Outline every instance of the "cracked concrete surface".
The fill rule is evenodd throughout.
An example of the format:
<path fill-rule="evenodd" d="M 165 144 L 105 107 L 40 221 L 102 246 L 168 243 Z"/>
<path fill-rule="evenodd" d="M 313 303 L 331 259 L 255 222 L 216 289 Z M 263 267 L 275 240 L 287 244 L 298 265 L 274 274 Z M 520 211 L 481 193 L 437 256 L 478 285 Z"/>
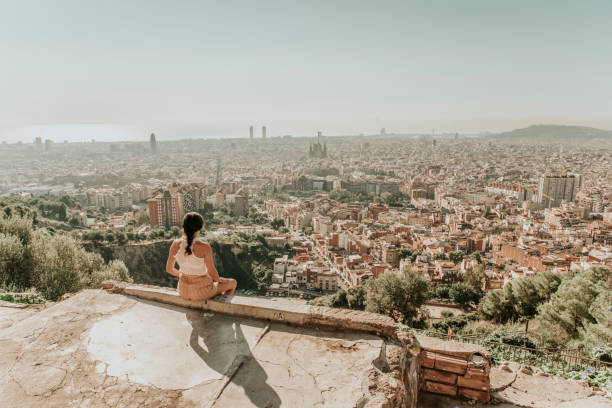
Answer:
<path fill-rule="evenodd" d="M 384 360 L 385 344 L 381 337 L 360 333 L 335 333 L 219 314 L 181 308 L 96 290 L 86 290 L 62 302 L 35 313 L 25 310 L 12 313 L 10 322 L 0 332 L 0 406 L 5 407 L 262 407 L 340 407 L 365 406 L 374 387 L 371 378 L 385 376 L 374 366 Z M 19 312 L 25 313 L 22 318 L 17 318 Z"/>

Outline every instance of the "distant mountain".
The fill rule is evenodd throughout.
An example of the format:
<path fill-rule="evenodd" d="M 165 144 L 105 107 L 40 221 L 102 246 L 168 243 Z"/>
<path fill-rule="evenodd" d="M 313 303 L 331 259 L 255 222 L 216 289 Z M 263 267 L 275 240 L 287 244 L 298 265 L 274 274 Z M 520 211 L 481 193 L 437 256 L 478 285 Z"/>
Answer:
<path fill-rule="evenodd" d="M 577 140 L 584 141 L 598 139 L 612 141 L 612 131 L 588 127 L 580 126 L 550 125 L 533 125 L 528 127 L 488 136 L 497 139 L 525 139 L 537 141 L 570 141 Z"/>

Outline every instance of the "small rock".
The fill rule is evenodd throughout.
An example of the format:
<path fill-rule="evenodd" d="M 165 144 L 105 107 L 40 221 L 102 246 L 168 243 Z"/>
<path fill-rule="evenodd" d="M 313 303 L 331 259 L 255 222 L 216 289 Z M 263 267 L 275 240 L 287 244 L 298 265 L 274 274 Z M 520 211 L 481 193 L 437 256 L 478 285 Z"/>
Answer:
<path fill-rule="evenodd" d="M 529 375 L 533 375 L 533 371 L 530 366 L 522 366 L 519 371 L 524 374 Z"/>
<path fill-rule="evenodd" d="M 589 384 L 588 381 L 584 380 L 582 380 L 577 382 L 578 384 L 585 388 L 589 388 Z"/>
<path fill-rule="evenodd" d="M 542 370 L 541 370 L 535 375 L 545 377 L 549 377 L 549 374 L 546 372 Z"/>

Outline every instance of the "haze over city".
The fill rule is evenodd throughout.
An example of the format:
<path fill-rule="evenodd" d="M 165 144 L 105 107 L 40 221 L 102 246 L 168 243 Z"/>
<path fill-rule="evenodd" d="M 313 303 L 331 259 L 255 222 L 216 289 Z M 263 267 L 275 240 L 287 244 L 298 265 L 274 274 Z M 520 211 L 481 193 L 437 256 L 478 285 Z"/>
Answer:
<path fill-rule="evenodd" d="M 161 140 L 188 138 L 247 137 L 248 125 L 267 126 L 271 135 L 312 136 L 317 129 L 329 135 L 372 134 L 384 127 L 391 132 L 407 133 L 504 131 L 540 123 L 571 124 L 612 129 L 611 73 L 612 59 L 607 51 L 612 33 L 612 8 L 608 1 L 385 1 L 381 2 L 325 1 L 290 3 L 281 1 L 219 2 L 77 1 L 3 1 L 0 16 L 0 50 L 4 63 L 0 65 L 0 140 L 30 142 L 37 136 L 55 141 L 112 140 L 144 140 L 155 130 Z"/>

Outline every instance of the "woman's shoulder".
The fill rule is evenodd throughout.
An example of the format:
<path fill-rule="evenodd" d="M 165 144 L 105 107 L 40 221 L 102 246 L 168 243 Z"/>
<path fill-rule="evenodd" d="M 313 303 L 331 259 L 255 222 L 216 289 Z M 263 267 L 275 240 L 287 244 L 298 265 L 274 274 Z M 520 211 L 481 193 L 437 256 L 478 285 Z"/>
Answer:
<path fill-rule="evenodd" d="M 196 238 L 193 242 L 192 246 L 195 247 L 210 248 L 210 244 L 208 242 Z"/>
<path fill-rule="evenodd" d="M 193 243 L 192 246 L 193 250 L 196 255 L 201 257 L 205 255 L 211 248 L 209 244 L 207 242 L 196 239 Z"/>

